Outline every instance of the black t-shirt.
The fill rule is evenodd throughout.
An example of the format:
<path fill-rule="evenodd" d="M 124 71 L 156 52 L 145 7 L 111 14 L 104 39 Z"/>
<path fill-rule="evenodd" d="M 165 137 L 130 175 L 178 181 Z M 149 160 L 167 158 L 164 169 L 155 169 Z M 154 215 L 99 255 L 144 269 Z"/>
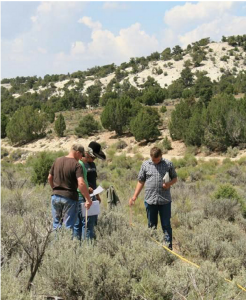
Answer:
<path fill-rule="evenodd" d="M 97 175 L 96 166 L 94 162 L 87 162 L 89 163 L 85 163 L 85 166 L 87 170 L 87 178 L 89 186 L 89 187 L 93 188 L 93 190 L 97 188 L 96 179 L 97 179 Z"/>
<path fill-rule="evenodd" d="M 56 159 L 56 160 L 52 166 L 49 173 L 53 176 L 53 196 L 54 194 L 58 195 L 72 199 L 77 201 L 78 199 L 78 191 L 77 193 L 78 184 L 77 180 L 79 177 L 83 177 L 83 171 L 81 165 L 73 158 L 65 157 L 61 157 Z"/>

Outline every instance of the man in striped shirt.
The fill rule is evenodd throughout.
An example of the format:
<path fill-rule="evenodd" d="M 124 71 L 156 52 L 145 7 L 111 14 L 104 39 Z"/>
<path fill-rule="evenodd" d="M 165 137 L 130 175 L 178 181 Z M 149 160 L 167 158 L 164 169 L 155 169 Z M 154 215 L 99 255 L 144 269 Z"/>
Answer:
<path fill-rule="evenodd" d="M 158 214 L 159 212 L 163 232 L 164 234 L 164 240 L 166 244 L 167 242 L 169 248 L 172 249 L 172 242 L 171 213 L 171 198 L 170 187 L 177 182 L 177 175 L 174 167 L 171 161 L 162 158 L 162 150 L 154 146 L 150 151 L 150 159 L 143 162 L 138 177 L 138 181 L 133 197 L 129 201 L 129 206 L 133 205 L 145 184 L 145 204 L 147 215 L 149 228 L 157 228 L 158 220 Z M 165 178 L 169 177 L 169 180 L 164 180 L 164 176 Z"/>

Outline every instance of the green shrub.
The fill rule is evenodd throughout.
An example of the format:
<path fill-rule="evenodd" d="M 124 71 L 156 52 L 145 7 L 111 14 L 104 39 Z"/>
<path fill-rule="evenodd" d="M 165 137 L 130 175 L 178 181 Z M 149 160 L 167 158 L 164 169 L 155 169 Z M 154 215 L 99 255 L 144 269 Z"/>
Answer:
<path fill-rule="evenodd" d="M 226 63 L 229 58 L 229 56 L 225 55 L 221 57 L 220 60 L 222 61 L 226 61 Z"/>
<path fill-rule="evenodd" d="M 110 166 L 111 169 L 119 168 L 120 169 L 130 169 L 131 167 L 131 163 L 132 159 L 128 157 L 127 158 L 125 154 L 123 154 L 119 156 L 114 156 L 112 162 L 112 164 Z"/>
<path fill-rule="evenodd" d="M 6 136 L 6 129 L 9 119 L 4 113 L 1 113 L 1 138 L 5 138 Z"/>
<path fill-rule="evenodd" d="M 190 146 L 186 148 L 185 154 L 190 155 L 197 155 L 198 153 L 198 147 L 196 146 Z"/>
<path fill-rule="evenodd" d="M 66 131 L 66 125 L 65 121 L 64 116 L 60 113 L 57 118 L 55 122 L 54 129 L 58 137 L 62 137 L 64 134 L 65 129 Z"/>
<path fill-rule="evenodd" d="M 101 185 L 105 190 L 109 188 L 112 184 L 111 182 L 104 180 L 101 182 Z"/>
<path fill-rule="evenodd" d="M 171 150 L 172 149 L 171 145 L 171 141 L 169 140 L 167 136 L 163 139 L 162 144 L 165 150 Z"/>
<path fill-rule="evenodd" d="M 49 152 L 45 151 L 39 153 L 34 157 L 30 157 L 27 161 L 27 165 L 29 165 L 32 167 L 33 171 L 31 179 L 32 182 L 39 185 L 41 184 L 46 185 L 49 172 L 49 171 L 53 163 L 57 157 L 63 156 L 66 154 L 65 153 L 61 151 L 57 152 Z"/>
<path fill-rule="evenodd" d="M 1 159 L 2 159 L 7 156 L 9 155 L 9 151 L 5 148 L 2 148 L 1 146 Z"/>
<path fill-rule="evenodd" d="M 246 165 L 246 157 L 242 157 L 238 160 L 238 164 L 241 165 Z"/>
<path fill-rule="evenodd" d="M 82 137 L 87 135 L 91 135 L 99 131 L 100 127 L 100 126 L 99 122 L 95 120 L 92 114 L 87 114 L 80 120 L 79 125 L 79 126 L 75 128 L 75 133 L 78 137 Z"/>
<path fill-rule="evenodd" d="M 195 155 L 190 154 L 186 154 L 184 157 L 185 163 L 185 165 L 189 167 L 190 166 L 196 166 L 197 164 L 197 159 L 193 156 Z"/>
<path fill-rule="evenodd" d="M 188 172 L 187 168 L 179 168 L 177 171 L 177 175 L 180 180 L 185 181 L 187 180 L 189 176 L 189 172 Z"/>
<path fill-rule="evenodd" d="M 233 157 L 232 158 L 237 156 L 239 152 L 239 149 L 237 147 L 233 147 L 231 146 L 227 148 L 227 153 L 225 154 L 229 157 Z"/>
<path fill-rule="evenodd" d="M 185 159 L 183 158 L 178 159 L 174 158 L 173 157 L 172 161 L 175 167 L 176 168 L 180 168 L 185 167 L 186 163 Z"/>
<path fill-rule="evenodd" d="M 123 140 L 119 140 L 119 141 L 114 144 L 114 145 L 116 149 L 116 150 L 120 150 L 124 149 L 128 146 L 127 143 Z"/>
<path fill-rule="evenodd" d="M 113 157 L 114 157 L 116 152 L 116 148 L 113 146 L 112 146 L 108 148 L 107 151 L 107 159 L 110 161 L 112 161 Z"/>
<path fill-rule="evenodd" d="M 23 155 L 24 155 L 28 152 L 27 151 L 19 149 L 16 150 L 11 152 L 9 156 L 11 162 L 15 162 L 21 159 Z"/>
<path fill-rule="evenodd" d="M 239 200 L 240 198 L 235 188 L 229 184 L 223 184 L 222 186 L 221 184 L 215 192 L 213 196 L 216 199 L 232 199 Z"/>
<path fill-rule="evenodd" d="M 240 208 L 237 200 L 225 199 L 219 198 L 219 199 L 207 201 L 205 204 L 204 208 L 205 216 L 208 217 L 214 217 L 219 219 L 223 219 L 229 221 L 235 221 L 236 216 L 239 214 Z"/>
<path fill-rule="evenodd" d="M 160 111 L 161 113 L 165 113 L 167 110 L 166 106 L 164 105 L 162 105 Z"/>

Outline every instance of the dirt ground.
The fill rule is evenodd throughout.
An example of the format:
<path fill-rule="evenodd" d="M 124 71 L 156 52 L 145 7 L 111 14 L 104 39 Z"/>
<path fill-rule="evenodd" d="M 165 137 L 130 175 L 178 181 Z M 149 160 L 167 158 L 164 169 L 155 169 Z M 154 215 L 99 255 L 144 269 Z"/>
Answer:
<path fill-rule="evenodd" d="M 148 143 L 140 142 L 136 142 L 134 136 L 127 136 L 117 137 L 114 132 L 103 132 L 99 134 L 89 137 L 88 139 L 80 138 L 74 135 L 59 138 L 57 137 L 53 137 L 40 139 L 27 144 L 20 147 L 14 147 L 10 145 L 7 139 L 1 139 L 1 147 L 6 149 L 10 151 L 20 150 L 24 152 L 29 152 L 31 153 L 43 151 L 56 151 L 60 150 L 69 151 L 72 144 L 76 143 L 80 143 L 86 147 L 92 141 L 96 141 L 102 144 L 105 152 L 107 153 L 107 149 L 111 146 L 119 141 L 124 141 L 127 145 L 123 150 L 119 151 L 115 155 L 124 153 L 128 156 L 134 156 L 136 152 L 144 156 L 142 157 L 148 158 L 150 150 L 156 143 L 161 142 L 164 137 L 169 135 L 167 129 L 161 130 L 162 136 L 155 142 Z M 177 158 L 181 158 L 184 156 L 187 149 L 184 143 L 179 141 L 172 141 L 171 143 L 172 149 L 165 153 L 164 157 L 168 159 Z M 227 157 L 226 155 L 221 155 L 217 153 L 212 153 L 206 156 L 204 153 L 197 153 L 196 158 L 205 160 L 216 159 L 221 161 Z M 236 160 L 246 155 L 246 148 L 245 150 L 241 150 L 235 158 L 231 158 L 232 160 Z"/>

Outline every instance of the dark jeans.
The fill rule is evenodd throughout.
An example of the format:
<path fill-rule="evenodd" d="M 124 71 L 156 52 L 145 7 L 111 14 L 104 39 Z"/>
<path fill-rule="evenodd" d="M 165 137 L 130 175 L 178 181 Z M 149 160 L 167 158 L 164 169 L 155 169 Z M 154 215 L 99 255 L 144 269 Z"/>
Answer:
<path fill-rule="evenodd" d="M 162 228 L 164 235 L 164 242 L 167 243 L 169 248 L 172 249 L 172 235 L 171 220 L 170 222 L 171 216 L 171 202 L 167 204 L 161 205 L 151 205 L 144 201 L 145 205 L 147 214 L 148 222 L 148 227 L 151 228 L 157 229 L 158 221 L 158 214 L 159 212 L 161 223 Z"/>
<path fill-rule="evenodd" d="M 82 202 L 86 202 L 85 201 L 83 198 L 79 198 L 79 207 L 78 212 L 77 219 L 73 228 L 73 236 L 80 240 L 90 239 L 94 239 L 95 238 L 95 234 L 94 229 L 95 223 L 97 219 L 97 216 L 88 216 L 87 220 L 87 224 L 86 237 L 85 236 L 86 218 L 82 216 L 81 206 Z"/>

